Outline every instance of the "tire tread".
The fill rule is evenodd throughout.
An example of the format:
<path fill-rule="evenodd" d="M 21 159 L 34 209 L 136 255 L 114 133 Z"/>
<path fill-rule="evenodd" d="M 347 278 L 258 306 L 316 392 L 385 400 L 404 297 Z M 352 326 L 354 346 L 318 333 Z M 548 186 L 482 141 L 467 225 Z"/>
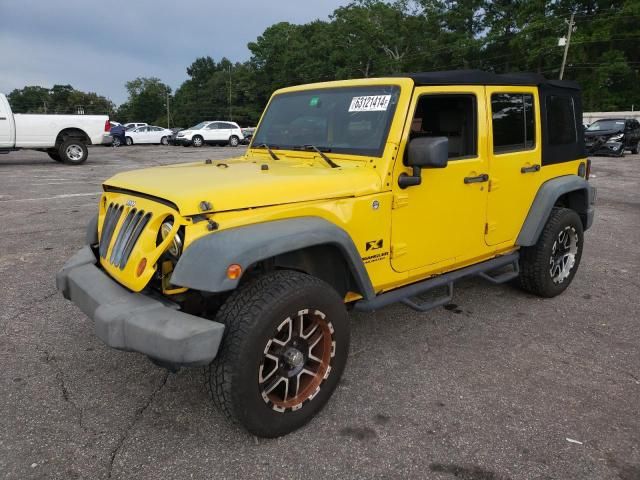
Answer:
<path fill-rule="evenodd" d="M 518 283 L 522 289 L 529 292 L 542 297 L 552 297 L 558 294 L 549 289 L 548 264 L 548 257 L 547 246 L 553 242 L 557 233 L 557 230 L 569 221 L 570 217 L 577 217 L 576 212 L 570 209 L 561 207 L 554 207 L 544 228 L 536 244 L 532 246 L 520 248 L 520 274 L 518 278 Z M 581 252 L 583 239 L 581 229 L 579 239 L 580 243 L 579 247 Z M 573 272 L 574 275 L 578 267 L 579 261 L 579 257 Z M 567 287 L 572 280 L 572 276 L 567 283 Z M 580 223 L 579 216 L 578 223 Z"/>
<path fill-rule="evenodd" d="M 210 395 L 216 407 L 231 421 L 235 424 L 239 423 L 234 407 L 236 403 L 233 398 L 232 389 L 232 377 L 231 364 L 239 359 L 243 350 L 243 341 L 261 317 L 265 304 L 270 304 L 283 296 L 283 292 L 290 292 L 284 296 L 292 295 L 303 286 L 316 285 L 326 285 L 320 279 L 299 272 L 282 270 L 267 274 L 257 278 L 233 292 L 221 308 L 217 315 L 216 320 L 225 324 L 225 332 L 218 354 L 212 363 L 205 368 L 205 381 Z"/>

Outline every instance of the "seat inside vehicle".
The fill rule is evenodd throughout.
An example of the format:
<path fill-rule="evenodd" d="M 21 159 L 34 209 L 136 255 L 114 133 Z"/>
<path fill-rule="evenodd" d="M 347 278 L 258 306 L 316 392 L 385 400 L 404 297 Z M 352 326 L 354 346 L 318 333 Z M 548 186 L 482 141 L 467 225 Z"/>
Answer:
<path fill-rule="evenodd" d="M 470 157 L 476 155 L 476 129 L 475 98 L 471 95 L 424 95 L 419 99 L 412 123 L 411 138 L 424 137 L 438 137 L 443 136 L 448 138 L 449 159 Z"/>

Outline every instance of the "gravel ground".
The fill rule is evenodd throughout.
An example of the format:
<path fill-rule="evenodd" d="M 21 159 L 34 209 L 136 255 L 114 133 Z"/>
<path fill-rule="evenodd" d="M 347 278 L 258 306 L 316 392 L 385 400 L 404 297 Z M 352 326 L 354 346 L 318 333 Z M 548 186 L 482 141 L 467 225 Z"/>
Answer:
<path fill-rule="evenodd" d="M 452 305 L 422 315 L 397 304 L 373 314 L 352 314 L 352 353 L 342 383 L 323 412 L 304 429 L 274 441 L 254 438 L 226 422 L 212 405 L 204 389 L 200 370 L 184 370 L 170 375 L 140 355 L 110 350 L 92 335 L 92 326 L 79 310 L 55 291 L 54 274 L 83 243 L 85 225 L 95 210 L 101 181 L 122 170 L 207 158 L 224 158 L 243 152 L 242 148 L 133 147 L 116 149 L 93 147 L 87 164 L 76 168 L 54 163 L 43 153 L 23 151 L 0 156 L 0 274 L 2 281 L 0 319 L 0 477 L 11 479 L 43 478 L 138 479 L 209 478 L 416 478 L 486 480 L 509 479 L 640 479 L 640 330 L 637 311 L 640 295 L 640 155 L 593 159 L 593 182 L 600 190 L 595 226 L 588 232 L 581 267 L 570 289 L 558 298 L 544 301 L 507 286 L 490 286 L 479 280 L 461 282 Z"/>

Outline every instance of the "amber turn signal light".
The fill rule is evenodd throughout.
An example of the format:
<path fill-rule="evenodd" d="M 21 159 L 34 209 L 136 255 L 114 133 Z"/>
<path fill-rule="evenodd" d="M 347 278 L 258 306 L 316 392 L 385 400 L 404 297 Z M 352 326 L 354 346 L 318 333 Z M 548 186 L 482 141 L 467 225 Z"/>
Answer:
<path fill-rule="evenodd" d="M 241 276 L 242 272 L 242 268 L 240 265 L 236 264 L 232 264 L 228 266 L 227 271 L 227 277 L 232 280 L 236 280 L 237 279 Z"/>
<path fill-rule="evenodd" d="M 136 275 L 139 277 L 141 276 L 145 269 L 147 264 L 147 260 L 146 258 L 142 258 L 137 267 L 136 271 Z"/>

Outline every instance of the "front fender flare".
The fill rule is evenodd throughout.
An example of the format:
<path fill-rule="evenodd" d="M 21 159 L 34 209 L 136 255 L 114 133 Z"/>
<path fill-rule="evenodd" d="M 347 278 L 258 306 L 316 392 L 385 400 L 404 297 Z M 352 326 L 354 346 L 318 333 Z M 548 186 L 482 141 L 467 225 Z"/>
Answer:
<path fill-rule="evenodd" d="M 194 241 L 184 252 L 177 263 L 171 277 L 172 284 L 197 290 L 211 292 L 229 291 L 237 287 L 239 279 L 231 280 L 226 276 L 227 267 L 232 264 L 238 264 L 245 270 L 257 262 L 285 253 L 317 245 L 333 245 L 339 249 L 363 297 L 372 298 L 375 294 L 365 266 L 355 245 L 348 233 L 331 222 L 318 217 L 298 217 L 289 219 L 272 221 L 224 230 L 204 236 Z"/>

